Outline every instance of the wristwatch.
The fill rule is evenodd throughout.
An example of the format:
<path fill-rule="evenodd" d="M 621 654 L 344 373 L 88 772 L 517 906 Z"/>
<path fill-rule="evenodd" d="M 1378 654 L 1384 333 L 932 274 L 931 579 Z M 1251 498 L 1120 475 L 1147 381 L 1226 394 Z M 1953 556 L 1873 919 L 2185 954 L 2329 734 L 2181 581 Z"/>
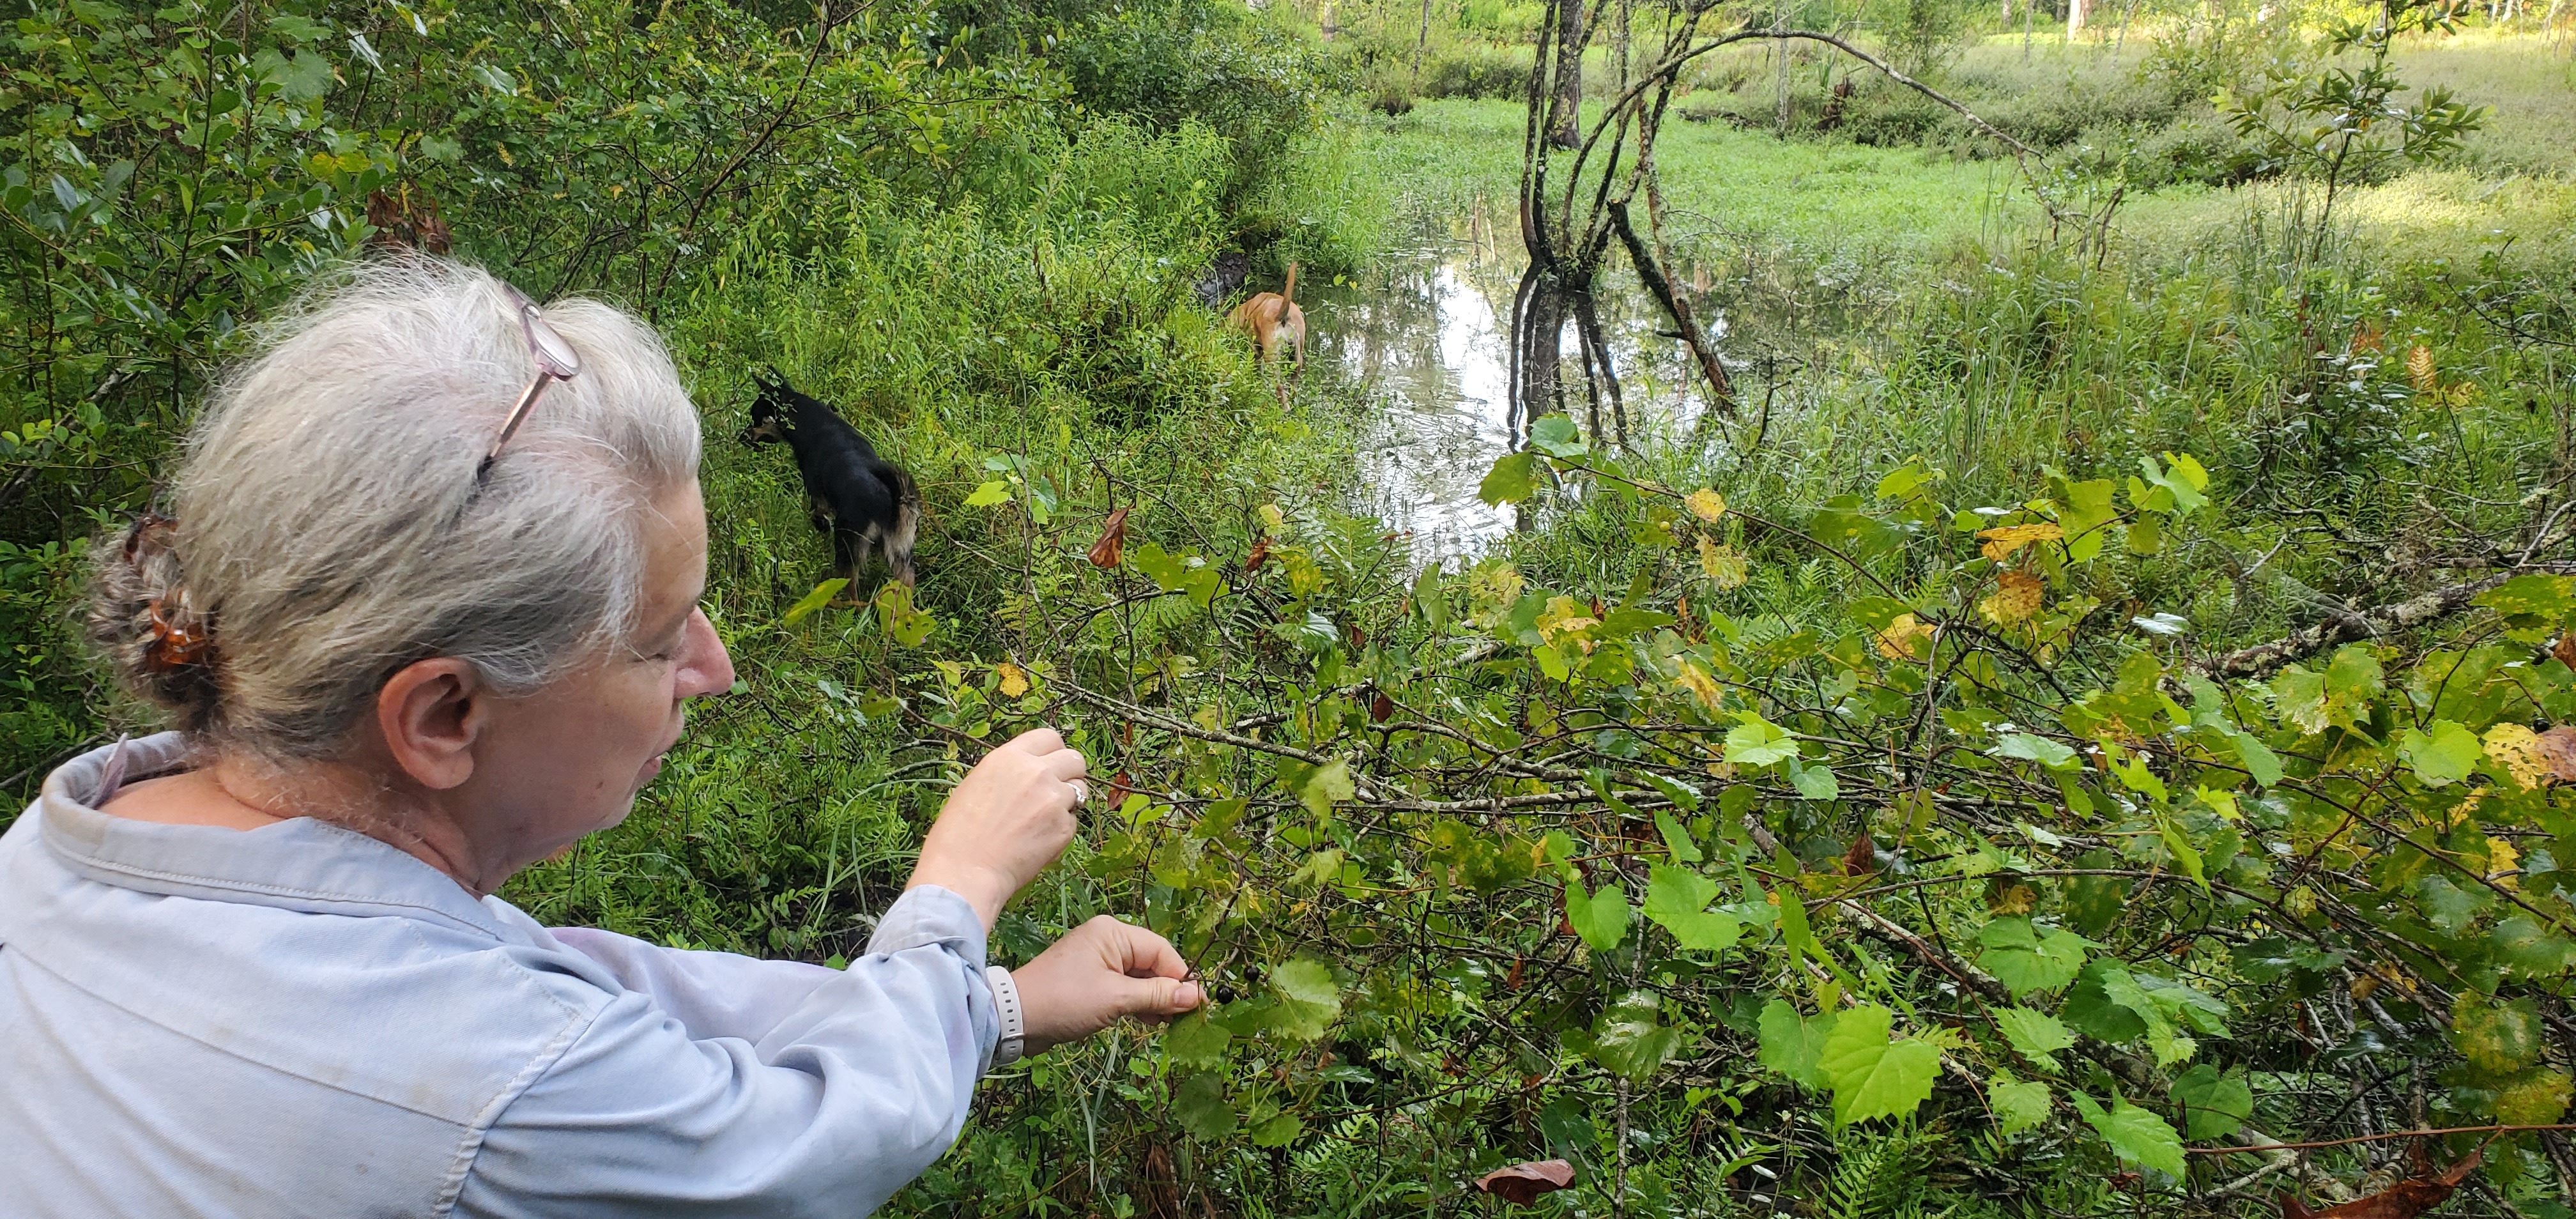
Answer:
<path fill-rule="evenodd" d="M 1022 1058 L 1025 1036 L 1023 1009 L 1015 983 L 1009 970 L 999 965 L 986 967 L 986 974 L 999 1020 L 1000 1030 L 988 1070 L 1006 1066 Z"/>

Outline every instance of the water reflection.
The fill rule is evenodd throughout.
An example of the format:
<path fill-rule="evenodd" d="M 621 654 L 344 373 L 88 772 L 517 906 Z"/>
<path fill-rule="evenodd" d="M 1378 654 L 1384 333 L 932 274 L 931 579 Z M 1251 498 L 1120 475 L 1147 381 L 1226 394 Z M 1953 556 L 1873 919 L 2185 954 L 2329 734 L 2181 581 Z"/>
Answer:
<path fill-rule="evenodd" d="M 1511 303 L 1525 260 L 1507 207 L 1499 209 L 1503 231 L 1496 237 L 1495 211 L 1480 203 L 1463 216 L 1425 221 L 1413 240 L 1385 256 L 1355 285 L 1319 285 L 1299 292 L 1310 325 L 1309 359 L 1334 363 L 1363 384 L 1377 406 L 1356 453 L 1368 507 L 1393 530 L 1410 533 L 1415 556 L 1423 561 L 1472 558 L 1514 525 L 1513 510 L 1488 507 L 1476 495 L 1485 473 L 1515 443 L 1509 405 Z M 1687 437 L 1705 404 L 1681 343 L 1655 333 L 1669 324 L 1624 265 L 1598 287 L 1597 304 L 1620 384 L 1631 443 L 1671 443 Z M 1595 408 L 1583 389 L 1581 345 L 1570 323 L 1560 340 L 1569 379 L 1563 410 L 1588 427 Z M 1602 431 L 1616 432 L 1607 396 L 1597 405 Z M 1707 271 L 1689 266 L 1681 274 L 1705 289 Z M 1701 310 L 1713 335 L 1723 333 L 1723 321 Z"/>

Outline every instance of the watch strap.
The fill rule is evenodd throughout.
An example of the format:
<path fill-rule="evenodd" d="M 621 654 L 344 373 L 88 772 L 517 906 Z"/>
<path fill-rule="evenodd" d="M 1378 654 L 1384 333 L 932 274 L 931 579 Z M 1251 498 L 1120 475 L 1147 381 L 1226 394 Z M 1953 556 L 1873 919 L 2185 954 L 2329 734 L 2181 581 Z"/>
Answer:
<path fill-rule="evenodd" d="M 987 967 L 986 972 L 999 1023 L 999 1033 L 988 1069 L 999 1069 L 1022 1058 L 1025 1041 L 1024 1014 L 1016 984 L 1009 970 L 999 965 Z"/>

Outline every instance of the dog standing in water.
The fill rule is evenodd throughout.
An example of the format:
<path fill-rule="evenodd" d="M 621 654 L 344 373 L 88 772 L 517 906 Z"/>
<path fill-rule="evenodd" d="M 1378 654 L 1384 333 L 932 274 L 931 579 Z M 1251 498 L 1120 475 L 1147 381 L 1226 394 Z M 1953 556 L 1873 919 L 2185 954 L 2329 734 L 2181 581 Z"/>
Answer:
<path fill-rule="evenodd" d="M 1302 311 L 1292 300 L 1298 274 L 1298 266 L 1292 262 L 1287 269 L 1283 290 L 1278 293 L 1263 292 L 1254 295 L 1235 308 L 1228 316 L 1227 325 L 1251 336 L 1264 362 L 1275 358 L 1281 345 L 1290 346 L 1295 364 L 1301 369 L 1307 330 Z"/>
<path fill-rule="evenodd" d="M 869 442 L 830 406 L 796 390 L 781 380 L 773 381 L 754 375 L 760 393 L 751 409 L 751 423 L 740 438 L 750 445 L 784 441 L 792 449 L 807 496 L 814 526 L 833 538 L 836 575 L 853 579 L 871 551 L 880 549 L 893 577 L 909 587 L 917 582 L 912 558 L 920 515 L 920 497 L 908 472 L 880 457 Z"/>

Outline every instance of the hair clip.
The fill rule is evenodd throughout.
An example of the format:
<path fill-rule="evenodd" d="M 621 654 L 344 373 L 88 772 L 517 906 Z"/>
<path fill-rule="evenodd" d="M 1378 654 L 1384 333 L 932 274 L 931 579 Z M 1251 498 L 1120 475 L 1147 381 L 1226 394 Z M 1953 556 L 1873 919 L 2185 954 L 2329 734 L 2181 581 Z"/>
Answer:
<path fill-rule="evenodd" d="M 167 673 L 206 662 L 211 653 L 211 633 L 205 628 L 172 621 L 165 611 L 162 599 L 156 597 L 148 607 L 151 635 L 145 654 L 146 669 L 154 673 Z"/>

